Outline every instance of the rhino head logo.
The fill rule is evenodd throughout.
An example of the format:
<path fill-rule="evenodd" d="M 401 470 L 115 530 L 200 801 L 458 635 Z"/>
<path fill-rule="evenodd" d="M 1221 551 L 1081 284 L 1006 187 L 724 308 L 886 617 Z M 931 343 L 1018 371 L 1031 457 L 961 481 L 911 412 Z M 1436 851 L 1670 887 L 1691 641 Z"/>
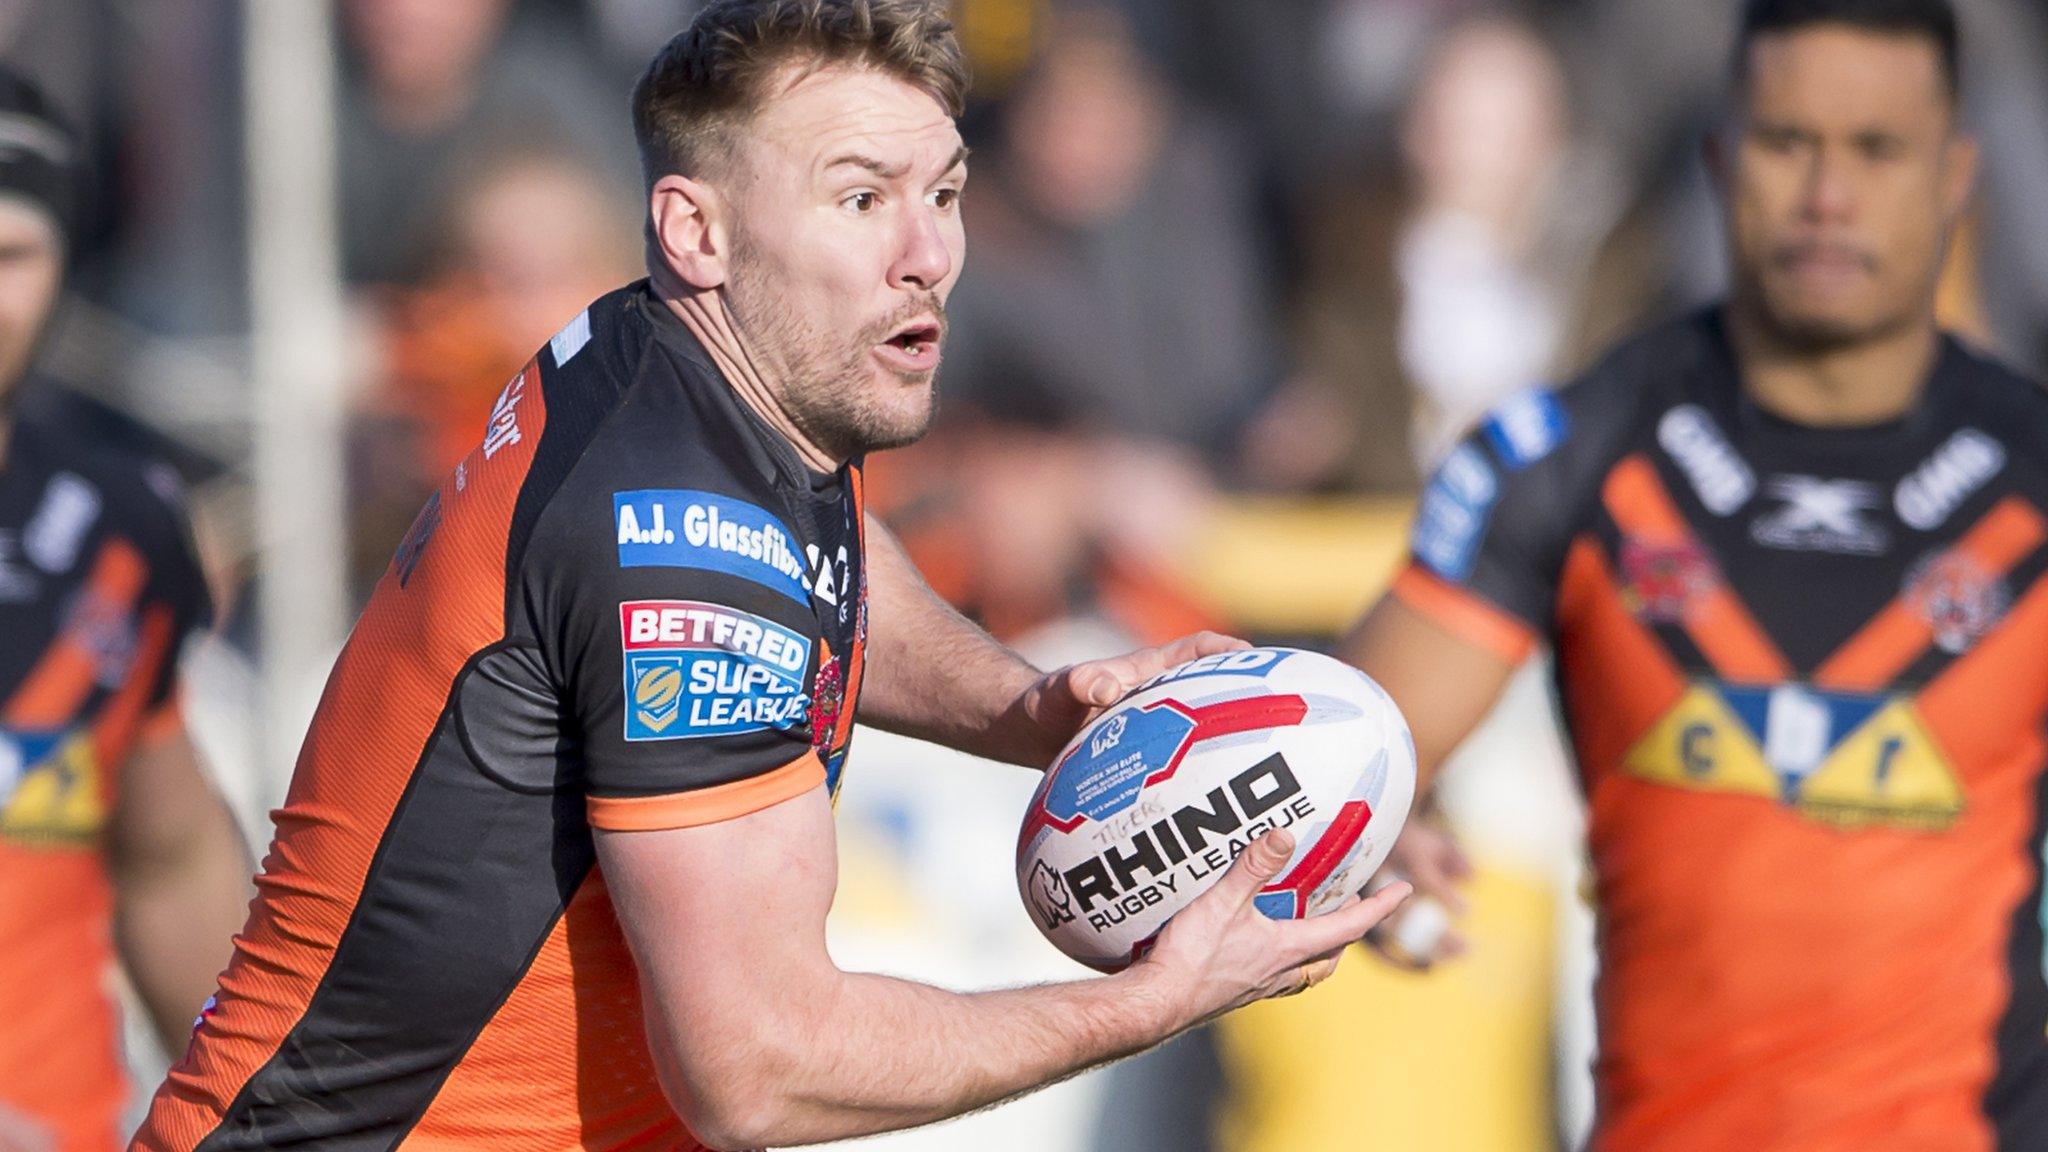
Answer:
<path fill-rule="evenodd" d="M 1041 860 L 1035 863 L 1028 886 L 1030 903 L 1048 929 L 1075 919 L 1071 897 L 1063 877 Z"/>

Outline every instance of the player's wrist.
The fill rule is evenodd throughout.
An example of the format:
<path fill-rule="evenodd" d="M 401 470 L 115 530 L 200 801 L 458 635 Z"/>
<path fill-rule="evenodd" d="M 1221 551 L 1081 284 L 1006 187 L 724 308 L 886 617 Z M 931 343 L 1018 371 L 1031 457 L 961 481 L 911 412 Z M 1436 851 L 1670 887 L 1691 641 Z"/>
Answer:
<path fill-rule="evenodd" d="M 1118 995 L 1134 1009 L 1151 1043 L 1165 1040 L 1200 1023 L 1215 1013 L 1197 1002 L 1199 985 L 1194 973 L 1170 955 L 1164 956 L 1154 952 L 1146 955 L 1109 980 L 1123 983 Z"/>

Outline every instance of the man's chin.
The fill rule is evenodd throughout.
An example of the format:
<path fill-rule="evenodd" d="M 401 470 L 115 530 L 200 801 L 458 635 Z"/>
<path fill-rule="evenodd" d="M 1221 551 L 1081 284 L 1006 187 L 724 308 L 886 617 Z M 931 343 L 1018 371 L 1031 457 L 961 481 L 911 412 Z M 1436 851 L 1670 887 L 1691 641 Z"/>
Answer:
<path fill-rule="evenodd" d="M 1833 307 L 1802 302 L 1777 304 L 1770 308 L 1768 319 L 1781 340 L 1803 350 L 1821 352 L 1856 346 L 1886 337 L 1898 331 L 1906 321 L 1901 317 L 1873 314 L 1870 310 L 1848 307 Z"/>

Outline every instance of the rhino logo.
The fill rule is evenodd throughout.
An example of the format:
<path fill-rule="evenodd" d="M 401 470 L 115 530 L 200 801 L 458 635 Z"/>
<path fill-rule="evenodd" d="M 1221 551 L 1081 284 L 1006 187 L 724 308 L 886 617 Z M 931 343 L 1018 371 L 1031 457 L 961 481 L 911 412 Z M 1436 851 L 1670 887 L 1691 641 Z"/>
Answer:
<path fill-rule="evenodd" d="M 1028 896 L 1034 910 L 1048 930 L 1075 919 L 1071 895 L 1067 889 L 1064 878 L 1041 860 L 1035 863 L 1030 879 Z"/>
<path fill-rule="evenodd" d="M 1098 757 L 1119 746 L 1128 722 L 1128 715 L 1120 714 L 1114 717 L 1099 731 L 1092 736 L 1090 742 L 1090 755 Z"/>

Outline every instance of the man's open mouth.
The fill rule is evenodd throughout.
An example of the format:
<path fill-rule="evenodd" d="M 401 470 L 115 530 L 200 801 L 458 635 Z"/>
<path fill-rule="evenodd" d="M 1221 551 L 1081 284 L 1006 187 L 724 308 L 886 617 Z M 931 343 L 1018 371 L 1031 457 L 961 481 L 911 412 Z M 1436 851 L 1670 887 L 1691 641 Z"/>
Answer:
<path fill-rule="evenodd" d="M 942 327 L 932 320 L 922 320 L 905 325 L 887 338 L 885 344 L 913 356 L 922 356 L 936 350 L 942 334 Z"/>

